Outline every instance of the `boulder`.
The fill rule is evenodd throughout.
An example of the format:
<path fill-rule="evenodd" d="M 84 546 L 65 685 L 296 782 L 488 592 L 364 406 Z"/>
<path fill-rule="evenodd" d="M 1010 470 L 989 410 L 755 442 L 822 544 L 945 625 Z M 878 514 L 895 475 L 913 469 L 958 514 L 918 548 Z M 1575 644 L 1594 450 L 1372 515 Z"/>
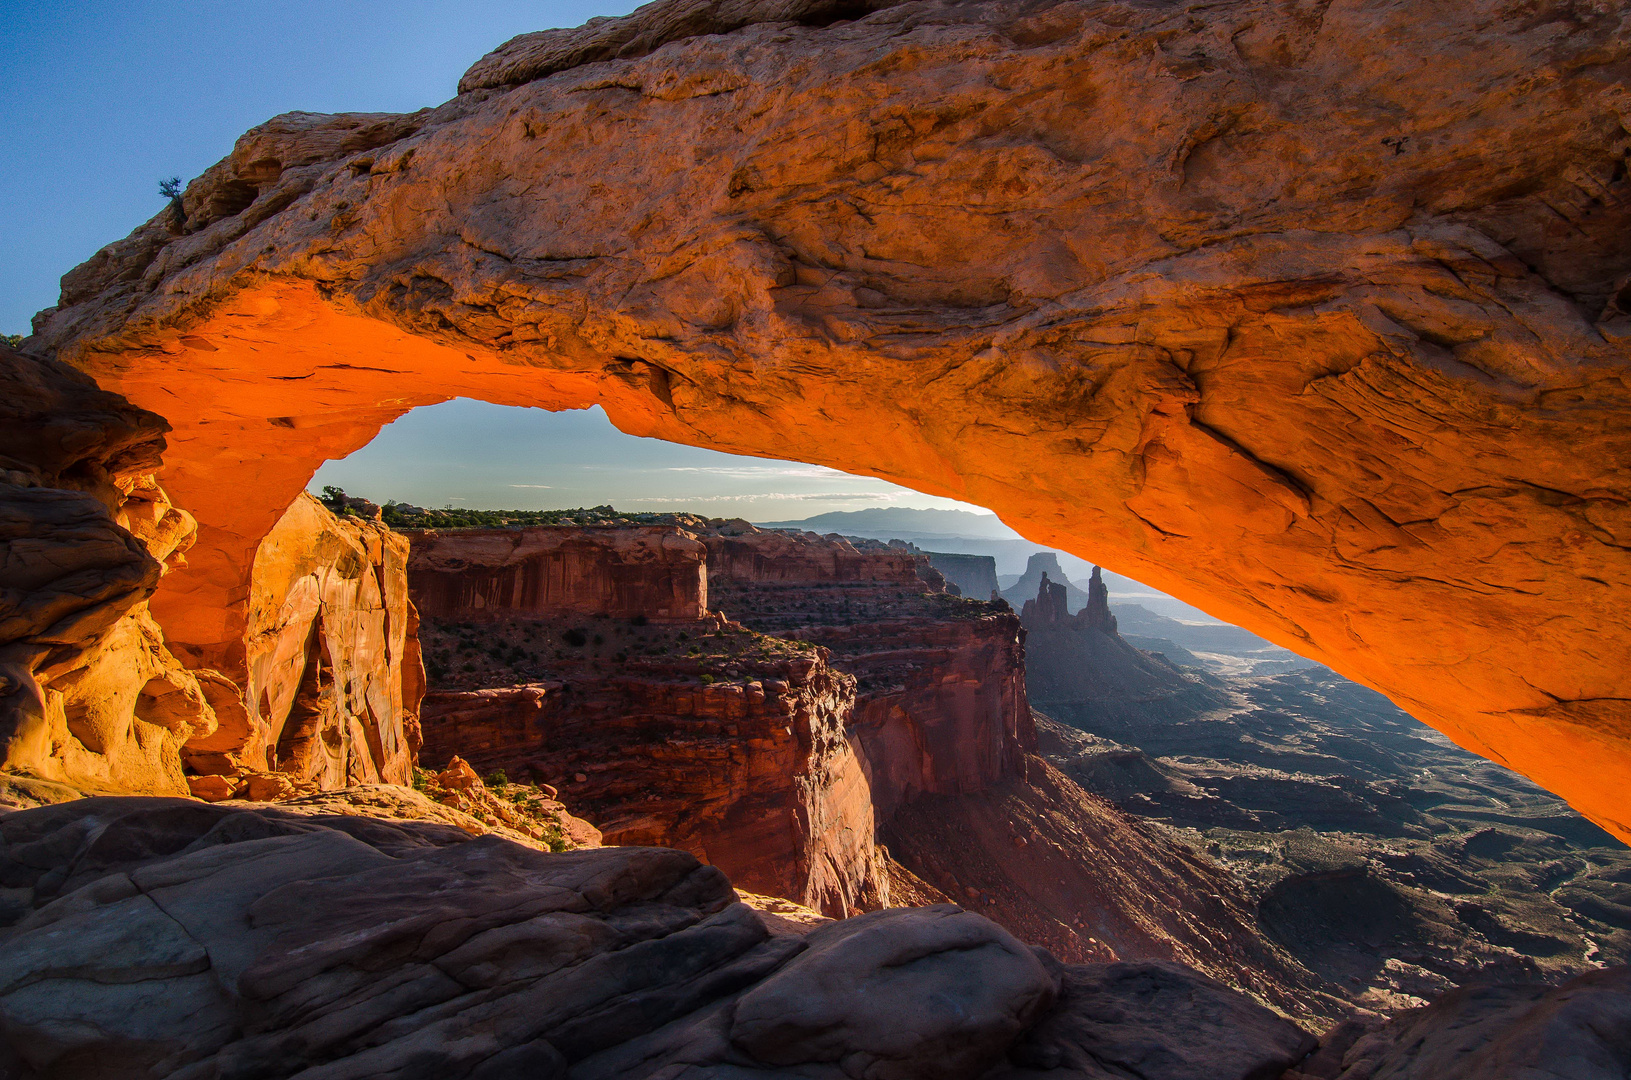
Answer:
<path fill-rule="evenodd" d="M 1341 1056 L 1340 1080 L 1620 1080 L 1631 1073 L 1631 968 L 1619 967 L 1588 973 L 1558 985 L 1504 985 L 1456 988 L 1427 1006 L 1401 1015 L 1380 1029 L 1359 1039 Z"/>
<path fill-rule="evenodd" d="M 1049 1080 L 1159 1074 L 1105 1070 L 1212 1061 L 1216 1080 L 1270 1076 L 1241 1070 L 1287 1059 L 1310 1039 L 1245 998 L 1178 967 L 1061 966 L 981 917 L 951 905 L 882 911 L 835 923 L 796 909 L 774 935 L 719 871 L 678 850 L 628 847 L 553 853 L 423 820 L 391 820 L 184 799 L 94 798 L 0 815 L 0 1075 L 10 1080 L 283 1080 L 287 1078 L 539 1080 L 1013 1080 L 1050 1061 Z"/>

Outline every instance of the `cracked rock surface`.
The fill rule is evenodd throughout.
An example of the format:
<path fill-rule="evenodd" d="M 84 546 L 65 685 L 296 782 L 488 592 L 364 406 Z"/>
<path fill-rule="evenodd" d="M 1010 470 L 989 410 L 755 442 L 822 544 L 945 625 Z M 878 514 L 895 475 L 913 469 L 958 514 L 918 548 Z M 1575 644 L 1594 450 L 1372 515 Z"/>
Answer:
<path fill-rule="evenodd" d="M 951 905 L 880 911 L 794 933 L 772 933 L 718 870 L 670 848 L 604 848 L 552 854 L 433 822 L 306 814 L 157 798 L 118 797 L 86 800 L 0 815 L 0 1075 L 10 1080 L 153 1078 L 460 1078 L 730 1080 L 1017 1080 L 1043 1068 L 1052 1080 L 1138 1075 L 1244 1080 L 1276 1075 L 1315 1046 L 1312 1036 L 1253 1001 L 1177 964 L 1062 965 L 984 918 Z M 1140 1073 L 1144 1059 L 1183 1065 L 1179 1072 Z"/>

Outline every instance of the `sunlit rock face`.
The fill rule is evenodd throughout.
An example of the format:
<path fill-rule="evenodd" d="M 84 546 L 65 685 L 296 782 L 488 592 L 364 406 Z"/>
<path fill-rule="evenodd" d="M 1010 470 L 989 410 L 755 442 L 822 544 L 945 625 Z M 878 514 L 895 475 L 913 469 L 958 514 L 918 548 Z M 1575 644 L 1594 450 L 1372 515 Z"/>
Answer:
<path fill-rule="evenodd" d="M 246 774 L 279 771 L 322 788 L 409 779 L 417 697 L 422 690 L 406 595 L 406 541 L 376 524 L 341 521 L 303 495 L 262 543 L 252 580 L 247 638 L 226 649 L 171 648 L 147 601 L 161 576 L 184 569 L 196 528 L 190 515 L 173 505 L 155 477 L 164 443 L 163 421 L 50 362 L 5 350 L 0 356 L 0 700 L 0 770 L 91 791 L 187 795 L 199 774 L 233 778 L 210 789 L 223 798 Z"/>
<path fill-rule="evenodd" d="M 72 272 L 29 348 L 55 352 L 173 424 L 165 487 L 201 524 L 190 568 L 163 581 L 151 607 L 173 641 L 207 646 L 243 630 L 254 549 L 321 460 L 351 452 L 403 411 L 458 395 L 555 408 L 601 402 L 624 430 L 727 450 L 822 463 L 990 506 L 1024 534 L 1139 578 L 1379 689 L 1464 745 L 1524 771 L 1624 838 L 1623 780 L 1631 769 L 1631 635 L 1628 631 L 1631 317 L 1627 136 L 1631 43 L 1612 6 L 1555 19 L 1491 0 L 1363 1 L 1321 9 L 1255 0 L 1197 9 L 1138 3 L 904 3 L 838 23 L 830 6 L 793 1 L 701 12 L 668 2 L 619 21 L 514 42 L 474 68 L 454 101 L 410 116 L 286 114 L 254 130 L 183 195 L 184 223 L 167 211 Z"/>
<path fill-rule="evenodd" d="M 234 746 L 221 737 L 187 747 L 200 772 L 214 772 L 203 759 L 211 753 L 224 753 L 236 763 L 283 772 L 328 789 L 363 783 L 409 783 L 418 739 L 419 645 L 413 629 L 407 582 L 408 540 L 377 522 L 337 517 L 309 496 L 301 494 L 261 544 L 255 560 L 245 658 L 245 697 L 252 720 Z"/>

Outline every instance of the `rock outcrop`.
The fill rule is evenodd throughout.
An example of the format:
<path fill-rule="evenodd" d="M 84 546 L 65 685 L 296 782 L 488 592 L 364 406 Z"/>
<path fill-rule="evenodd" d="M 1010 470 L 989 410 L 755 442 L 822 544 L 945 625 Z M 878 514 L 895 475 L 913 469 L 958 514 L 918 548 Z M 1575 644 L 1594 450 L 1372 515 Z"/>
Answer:
<path fill-rule="evenodd" d="M 458 619 L 483 612 L 524 614 L 541 617 L 581 615 L 685 621 L 702 619 L 708 609 L 707 581 L 703 566 L 705 550 L 695 537 L 673 527 L 546 528 L 411 533 L 416 604 L 423 615 Z"/>
<path fill-rule="evenodd" d="M 1200 9 L 1066 2 L 912 0 L 877 10 L 798 0 L 702 7 L 674 0 L 616 21 L 520 39 L 474 68 L 453 101 L 412 115 L 288 113 L 249 132 L 168 209 L 73 272 L 25 346 L 76 365 L 175 426 L 165 486 L 201 524 L 191 567 L 162 584 L 152 608 L 172 641 L 225 640 L 243 619 L 255 547 L 322 460 L 350 453 L 403 411 L 458 395 L 557 409 L 600 402 L 619 426 L 641 435 L 825 464 L 989 506 L 1033 541 L 1091 557 L 1376 687 L 1465 746 L 1521 770 L 1624 837 L 1631 667 L 1627 372 L 1631 365 L 1626 121 L 1631 39 L 1614 9 L 1551 18 L 1493 0 L 1372 1 L 1319 9 L 1255 0 Z"/>
<path fill-rule="evenodd" d="M 164 573 L 185 566 L 194 531 L 192 517 L 173 506 L 155 480 L 167 427 L 160 418 L 96 387 L 75 371 L 0 347 L 0 731 L 0 770 L 83 788 L 186 794 L 179 749 L 188 739 L 209 737 L 218 727 L 217 705 L 227 714 L 238 688 L 216 671 L 190 672 L 168 649 L 146 603 Z"/>
<path fill-rule="evenodd" d="M 188 746 L 188 762 L 197 772 L 231 774 L 244 769 L 280 772 L 326 789 L 369 783 L 408 784 L 419 739 L 416 692 L 422 688 L 421 662 L 408 593 L 406 539 L 375 522 L 337 517 L 302 493 L 260 545 L 255 563 L 243 664 L 248 724 Z"/>
<path fill-rule="evenodd" d="M 1436 1080 L 1517 1080 L 1524 1077 L 1557 1077 L 1572 1080 L 1616 1080 L 1631 1071 L 1631 969 L 1623 967 L 1588 973 L 1559 985 L 1495 985 L 1453 989 L 1431 1005 L 1399 1016 L 1378 1030 L 1367 1032 L 1347 1024 L 1328 1034 L 1318 1052 L 1284 1080 L 1377 1080 L 1420 1077 Z"/>
<path fill-rule="evenodd" d="M 822 648 L 761 638 L 721 618 L 666 625 L 581 617 L 563 622 L 493 614 L 477 622 L 426 618 L 421 631 L 435 678 L 423 704 L 424 760 L 437 766 L 456 753 L 483 773 L 501 769 L 514 778 L 531 775 L 567 794 L 575 811 L 594 821 L 610 844 L 664 844 L 690 850 L 754 892 L 785 897 L 839 917 L 882 906 L 889 898 L 864 771 L 846 735 L 854 704 L 854 679 L 831 667 Z"/>
<path fill-rule="evenodd" d="M 1177 965 L 1063 965 L 978 915 L 952 905 L 890 910 L 774 935 L 719 871 L 678 850 L 626 847 L 553 854 L 436 823 L 128 798 L 91 800 L 0 815 L 0 1073 L 23 1080 L 328 1076 L 623 1080 L 771 1080 L 775 1077 L 1090 1080 L 1156 1061 L 1176 1080 L 1254 1080 L 1277 1075 L 1315 1045 L 1312 1036 L 1247 998 Z"/>
<path fill-rule="evenodd" d="M 832 664 L 858 679 L 852 725 L 880 823 L 897 807 L 921 794 L 975 792 L 1005 776 L 1023 774 L 1024 751 L 1035 746 L 1025 692 L 1023 634 L 1008 605 L 951 597 L 926 555 L 872 541 L 747 527 L 704 532 L 711 594 L 716 603 L 755 630 L 782 638 L 809 641 L 832 651 Z"/>
<path fill-rule="evenodd" d="M 261 543 L 251 577 L 245 636 L 212 648 L 171 644 L 147 605 L 161 576 L 185 569 L 196 536 L 192 516 L 173 505 L 157 479 L 166 428 L 161 419 L 93 386 L 75 371 L 7 350 L 0 360 L 0 459 L 4 560 L 0 564 L 0 770 L 91 791 L 227 796 L 290 790 L 302 782 L 317 789 L 380 781 L 405 783 L 410 775 L 420 678 L 406 591 L 406 542 L 376 524 L 341 521 L 303 494 Z"/>

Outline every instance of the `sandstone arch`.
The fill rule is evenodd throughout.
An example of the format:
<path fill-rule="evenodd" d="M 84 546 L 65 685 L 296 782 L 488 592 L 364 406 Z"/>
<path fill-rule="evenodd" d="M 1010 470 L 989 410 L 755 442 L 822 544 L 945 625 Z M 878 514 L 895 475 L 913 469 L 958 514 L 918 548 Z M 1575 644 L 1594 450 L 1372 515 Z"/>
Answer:
<path fill-rule="evenodd" d="M 189 571 L 169 576 L 152 606 L 177 653 L 201 665 L 240 647 L 246 571 L 256 543 L 322 460 L 350 452 L 407 409 L 458 395 L 558 409 L 600 402 L 624 430 L 738 452 L 815 461 L 990 506 L 1025 534 L 1126 571 L 1370 684 L 1466 746 L 1526 773 L 1628 839 L 1621 787 L 1631 773 L 1630 490 L 1631 186 L 1626 180 L 1631 42 L 1623 6 L 1582 0 L 1540 8 L 1451 0 L 1406 4 L 1242 1 L 1192 9 L 1164 2 L 901 3 L 849 22 L 830 4 L 783 0 L 759 5 L 659 3 L 625 19 L 517 39 L 472 68 L 454 101 L 410 116 L 288 114 L 254 130 L 184 194 L 185 222 L 167 211 L 73 272 L 32 340 L 172 422 L 166 485 L 202 526 Z"/>

